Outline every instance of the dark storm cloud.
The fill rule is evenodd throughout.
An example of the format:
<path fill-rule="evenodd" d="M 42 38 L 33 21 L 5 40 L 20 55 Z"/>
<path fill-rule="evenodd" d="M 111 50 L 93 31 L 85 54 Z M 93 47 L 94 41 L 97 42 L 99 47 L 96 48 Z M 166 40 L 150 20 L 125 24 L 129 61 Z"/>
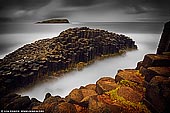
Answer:
<path fill-rule="evenodd" d="M 51 2 L 51 0 L 0 0 L 0 20 L 1 24 L 3 22 L 9 22 L 28 19 L 34 18 L 35 14 L 35 12 L 33 12 L 41 8 L 42 7 L 43 7 Z"/>
<path fill-rule="evenodd" d="M 12 8 L 23 9 L 27 9 L 27 10 L 39 8 L 49 3 L 51 0 L 0 0 L 0 10 L 3 10 Z"/>
<path fill-rule="evenodd" d="M 124 12 L 131 14 L 137 14 L 149 12 L 153 12 L 154 11 L 158 13 L 165 13 L 170 12 L 170 6 L 169 8 L 170 0 L 62 0 L 62 1 L 65 7 L 66 6 L 81 7 L 81 6 L 85 7 L 86 6 L 91 6 L 99 4 L 107 4 L 110 6 L 108 7 L 103 7 L 103 10 L 110 8 L 111 9 L 119 8 L 123 10 L 127 10 Z"/>
<path fill-rule="evenodd" d="M 89 12 L 94 18 L 97 14 L 98 18 L 100 14 L 102 18 L 102 15 L 109 12 L 110 13 L 115 14 L 115 13 L 120 11 L 125 15 L 144 15 L 145 13 L 145 17 L 141 17 L 147 19 L 148 17 L 151 18 L 156 18 L 161 20 L 162 18 L 166 18 L 170 17 L 170 10 L 169 3 L 170 5 L 170 0 L 0 0 L 0 21 L 3 20 L 7 21 L 13 19 L 11 20 L 25 19 L 29 19 L 34 18 L 38 19 L 53 18 L 70 17 L 74 18 L 75 15 L 81 15 L 79 16 L 86 14 L 86 18 Z M 109 17 L 105 17 L 106 21 Z M 135 16 L 132 17 L 135 18 Z"/>
<path fill-rule="evenodd" d="M 14 20 L 12 18 L 0 17 L 0 23 L 8 22 L 12 22 Z"/>
<path fill-rule="evenodd" d="M 100 2 L 97 0 L 63 0 L 63 5 L 68 6 L 90 6 L 94 4 Z"/>
<path fill-rule="evenodd" d="M 102 2 L 104 3 L 108 2 L 106 3 L 110 4 L 110 8 L 112 9 L 116 8 L 120 8 L 121 9 L 122 7 L 122 10 L 127 10 L 127 13 L 134 13 L 134 14 L 149 12 L 153 11 L 157 11 L 158 13 L 163 11 L 168 12 L 166 11 L 170 11 L 170 6 L 169 8 L 170 1 L 168 0 L 106 0 Z M 100 2 L 102 1 L 100 0 L 99 0 Z"/>
<path fill-rule="evenodd" d="M 69 16 L 71 12 L 69 11 L 53 11 L 45 16 L 47 16 L 47 18 L 64 18 Z M 44 17 L 44 19 L 45 19 L 45 18 Z"/>

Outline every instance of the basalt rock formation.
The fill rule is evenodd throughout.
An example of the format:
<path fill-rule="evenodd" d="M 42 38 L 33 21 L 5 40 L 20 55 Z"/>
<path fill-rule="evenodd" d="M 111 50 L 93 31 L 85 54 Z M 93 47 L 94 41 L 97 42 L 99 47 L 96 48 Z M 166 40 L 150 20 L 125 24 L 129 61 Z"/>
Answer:
<path fill-rule="evenodd" d="M 119 70 L 116 75 L 115 79 L 111 77 L 104 77 L 97 80 L 96 84 L 89 84 L 85 86 L 81 86 L 80 88 L 73 89 L 64 99 L 59 96 L 53 96 L 49 93 L 46 94 L 43 102 L 39 102 L 38 100 L 34 99 L 30 99 L 26 96 L 22 96 L 15 94 L 10 94 L 6 95 L 2 98 L 0 100 L 1 109 L 16 109 L 21 110 L 19 109 L 36 110 L 42 110 L 47 113 L 65 113 L 63 112 L 70 113 L 169 113 L 170 111 L 169 104 L 170 106 L 170 57 L 168 49 L 161 49 L 161 54 L 149 54 L 145 55 L 143 61 L 138 62 L 136 69 L 131 69 Z M 170 42 L 169 37 L 167 41 L 165 36 L 162 35 L 161 40 L 165 40 L 167 44 Z M 160 41 L 159 45 L 163 45 L 160 43 L 164 43 L 164 41 Z"/>
<path fill-rule="evenodd" d="M 162 35 L 159 46 L 158 50 L 159 52 L 160 45 L 164 45 L 165 49 L 161 49 L 160 54 L 149 54 L 145 55 L 143 61 L 138 62 L 136 69 L 131 69 L 119 70 L 115 78 L 107 77 L 100 78 L 95 84 L 90 84 L 86 86 L 82 86 L 77 89 L 73 89 L 69 94 L 69 95 L 64 98 L 51 96 L 44 101 L 40 104 L 36 106 L 32 107 L 32 109 L 40 109 L 45 108 L 45 112 L 66 112 L 89 113 L 129 113 L 151 113 L 149 112 L 156 113 L 169 113 L 170 111 L 169 105 L 170 105 L 170 60 L 169 50 L 169 46 L 165 46 L 165 42 L 169 44 L 170 38 L 166 37 L 170 35 L 163 35 L 164 34 L 169 34 L 166 29 L 170 27 L 170 25 L 167 27 L 168 24 L 166 24 Z M 50 104 L 46 102 L 47 100 L 51 102 Z M 57 99 L 57 101 L 54 100 Z"/>
<path fill-rule="evenodd" d="M 59 76 L 63 73 L 71 70 L 76 69 L 80 70 L 83 66 L 91 63 L 97 59 L 102 58 L 108 56 L 114 55 L 128 49 L 136 49 L 137 47 L 134 41 L 128 37 L 103 30 L 95 29 L 90 29 L 86 27 L 79 28 L 71 28 L 61 32 L 59 36 L 48 39 L 39 40 L 31 44 L 27 44 L 13 52 L 7 55 L 1 60 L 0 65 L 0 95 L 3 96 L 17 88 L 23 87 L 35 81 L 40 78 L 43 78 L 49 76 Z"/>
<path fill-rule="evenodd" d="M 164 27 L 163 32 L 161 37 L 159 45 L 158 44 L 157 54 L 164 54 L 162 53 L 166 54 L 165 53 L 170 51 L 170 21 L 168 22 L 164 25 Z"/>

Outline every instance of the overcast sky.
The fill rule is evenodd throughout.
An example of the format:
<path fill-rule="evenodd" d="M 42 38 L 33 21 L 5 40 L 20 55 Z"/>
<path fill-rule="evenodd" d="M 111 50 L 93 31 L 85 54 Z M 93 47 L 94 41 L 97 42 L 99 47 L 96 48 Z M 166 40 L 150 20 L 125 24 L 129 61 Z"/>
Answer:
<path fill-rule="evenodd" d="M 85 22 L 106 21 L 114 22 L 141 21 L 166 21 L 170 19 L 170 0 L 0 0 L 0 20 L 1 22 L 10 21 L 36 21 L 45 19 L 50 18 L 67 18 L 71 21 L 77 22 L 81 22 L 81 21 Z"/>

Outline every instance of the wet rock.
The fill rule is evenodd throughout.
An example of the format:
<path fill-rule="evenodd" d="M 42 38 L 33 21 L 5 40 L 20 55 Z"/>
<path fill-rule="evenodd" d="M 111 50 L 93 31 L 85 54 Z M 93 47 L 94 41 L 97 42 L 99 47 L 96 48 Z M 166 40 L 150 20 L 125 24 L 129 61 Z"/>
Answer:
<path fill-rule="evenodd" d="M 99 94 L 103 94 L 103 93 L 114 89 L 118 87 L 118 85 L 116 84 L 114 79 L 110 77 L 104 77 L 100 79 L 96 82 L 96 92 Z"/>

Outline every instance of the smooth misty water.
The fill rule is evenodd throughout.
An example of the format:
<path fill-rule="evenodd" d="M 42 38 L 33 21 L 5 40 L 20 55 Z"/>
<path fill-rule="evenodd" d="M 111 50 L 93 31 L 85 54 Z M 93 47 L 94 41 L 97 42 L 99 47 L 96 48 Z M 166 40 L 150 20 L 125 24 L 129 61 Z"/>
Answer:
<path fill-rule="evenodd" d="M 17 92 L 23 95 L 27 95 L 31 97 L 35 97 L 40 100 L 43 100 L 46 93 L 49 92 L 53 95 L 59 95 L 63 97 L 69 94 L 70 91 L 74 88 L 78 88 L 81 86 L 86 85 L 90 83 L 94 83 L 103 76 L 115 77 L 115 75 L 119 69 L 131 68 L 135 68 L 138 61 L 142 60 L 145 54 L 150 53 L 155 53 L 160 36 L 163 24 L 159 23 L 82 23 L 80 24 L 76 24 L 46 25 L 23 24 L 12 25 L 5 26 L 5 30 L 0 32 L 0 47 L 2 47 L 0 50 L 0 57 L 2 58 L 6 54 L 15 50 L 19 47 L 23 46 L 24 44 L 33 42 L 38 39 L 47 38 L 58 36 L 60 32 L 68 28 L 73 27 L 87 26 L 91 28 L 98 28 L 106 30 L 124 34 L 130 37 L 135 41 L 138 46 L 138 50 L 130 51 L 123 55 L 105 59 L 100 61 L 97 61 L 93 64 L 84 68 L 82 71 L 75 71 L 68 73 L 63 76 L 59 78 L 55 78 L 49 79 L 45 81 L 37 83 L 37 84 L 30 88 L 26 88 Z"/>

